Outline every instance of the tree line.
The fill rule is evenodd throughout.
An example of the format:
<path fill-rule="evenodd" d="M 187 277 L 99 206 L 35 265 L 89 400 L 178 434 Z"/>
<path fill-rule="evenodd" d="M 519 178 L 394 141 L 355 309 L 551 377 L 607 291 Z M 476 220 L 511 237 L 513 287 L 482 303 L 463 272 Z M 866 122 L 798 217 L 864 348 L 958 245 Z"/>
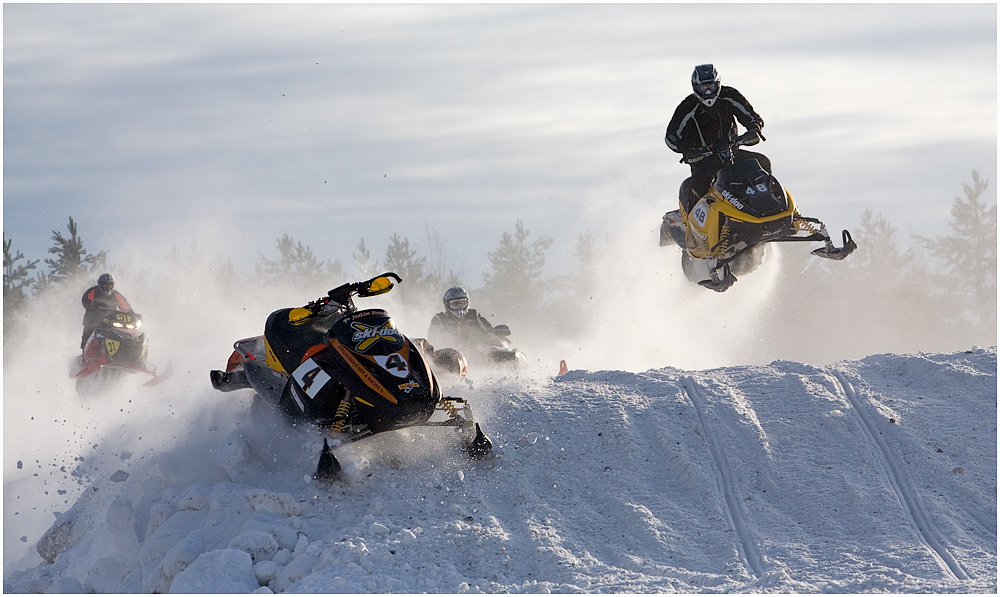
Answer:
<path fill-rule="evenodd" d="M 860 249 L 842 263 L 808 257 L 808 251 L 787 252 L 773 300 L 774 309 L 781 312 L 780 324 L 762 326 L 761 343 L 770 335 L 787 334 L 790 327 L 829 327 L 828 334 L 845 333 L 832 328 L 836 313 L 852 319 L 860 329 L 883 329 L 888 351 L 894 335 L 914 334 L 913 325 L 923 326 L 928 336 L 996 343 L 997 203 L 984 200 L 989 183 L 973 171 L 971 184 L 963 184 L 963 196 L 956 197 L 951 208 L 950 235 L 936 238 L 912 237 L 911 248 L 901 249 L 894 229 L 884 216 L 866 210 L 853 232 Z M 353 273 L 338 259 L 324 259 L 286 233 L 276 240 L 272 257 L 260 253 L 251 274 L 240 272 L 228 257 L 213 262 L 213 279 L 235 291 L 252 284 L 296 288 L 323 287 L 392 270 L 405 280 L 393 294 L 402 302 L 439 309 L 443 290 L 460 284 L 474 293 L 473 305 L 485 313 L 501 313 L 509 324 L 530 325 L 540 337 L 557 332 L 564 339 L 583 334 L 586 321 L 605 305 L 587 304 L 586 296 L 593 298 L 595 285 L 616 278 L 615 264 L 600 258 L 614 239 L 598 239 L 588 232 L 579 236 L 575 247 L 576 269 L 557 276 L 545 277 L 546 251 L 556 242 L 549 236 L 533 236 L 519 219 L 511 232 L 503 232 L 496 248 L 488 253 L 488 270 L 477 283 L 449 269 L 443 242 L 435 233 L 427 232 L 428 254 L 420 255 L 408 238 L 393 234 L 381 256 L 373 252 L 362 238 L 351 254 Z M 49 259 L 27 259 L 4 234 L 4 341 L 6 345 L 11 317 L 50 289 L 80 282 L 108 269 L 108 251 L 90 252 L 84 247 L 77 224 L 71 216 L 65 232 L 53 231 Z M 174 247 L 167 259 L 175 263 L 191 259 Z M 830 314 L 826 325 L 816 312 Z"/>

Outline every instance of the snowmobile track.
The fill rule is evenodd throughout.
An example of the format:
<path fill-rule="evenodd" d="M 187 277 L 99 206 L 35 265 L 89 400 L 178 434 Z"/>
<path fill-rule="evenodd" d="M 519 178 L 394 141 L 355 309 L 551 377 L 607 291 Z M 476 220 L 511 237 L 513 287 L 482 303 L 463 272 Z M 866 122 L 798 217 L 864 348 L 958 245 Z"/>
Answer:
<path fill-rule="evenodd" d="M 863 407 L 862 400 L 853 386 L 842 372 L 834 371 L 833 373 L 841 388 L 845 397 L 860 420 L 861 428 L 882 454 L 877 463 L 896 495 L 899 502 L 907 511 L 914 527 L 921 539 L 945 570 L 950 571 L 958 580 L 969 580 L 970 576 L 950 552 L 916 488 L 897 462 L 884 438 L 877 430 L 877 424 Z"/>
<path fill-rule="evenodd" d="M 719 484 L 719 490 L 724 495 L 731 522 L 736 533 L 738 549 L 749 567 L 758 578 L 764 574 L 765 568 L 760 555 L 745 522 L 741 502 L 738 497 L 732 468 L 728 463 L 720 446 L 708 429 L 706 410 L 706 402 L 700 394 L 697 383 L 693 378 L 685 377 L 682 381 L 683 389 L 695 407 L 703 433 L 709 444 L 710 450 L 718 472 L 716 479 Z"/>

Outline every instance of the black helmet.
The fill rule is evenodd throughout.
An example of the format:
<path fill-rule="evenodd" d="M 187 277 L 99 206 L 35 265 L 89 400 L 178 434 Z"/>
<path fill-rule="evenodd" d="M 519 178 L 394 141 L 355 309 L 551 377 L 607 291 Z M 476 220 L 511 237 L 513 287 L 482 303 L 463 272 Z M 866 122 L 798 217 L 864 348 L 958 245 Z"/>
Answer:
<path fill-rule="evenodd" d="M 714 104 L 718 97 L 721 89 L 721 80 L 716 70 L 712 64 L 704 64 L 695 67 L 691 80 L 694 93 L 703 104 L 710 107 Z"/>
<path fill-rule="evenodd" d="M 469 307 L 469 296 L 466 290 L 461 287 L 452 287 L 447 290 L 443 297 L 443 302 L 448 312 L 459 317 L 464 317 Z"/>
<path fill-rule="evenodd" d="M 103 293 L 111 295 L 114 287 L 114 279 L 110 273 L 104 273 L 99 277 L 98 282 L 98 286 Z"/>

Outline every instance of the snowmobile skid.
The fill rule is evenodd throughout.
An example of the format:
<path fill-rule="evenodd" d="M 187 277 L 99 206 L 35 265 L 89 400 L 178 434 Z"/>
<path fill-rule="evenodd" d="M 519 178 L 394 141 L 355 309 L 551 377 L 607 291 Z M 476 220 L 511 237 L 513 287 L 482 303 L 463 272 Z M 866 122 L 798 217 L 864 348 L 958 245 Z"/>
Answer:
<path fill-rule="evenodd" d="M 316 479 L 333 479 L 341 469 L 327 438 L 348 444 L 382 432 L 412 427 L 451 427 L 459 432 L 467 454 L 475 460 L 488 456 L 493 444 L 473 418 L 470 404 L 463 398 L 443 396 L 436 375 L 416 344 L 397 330 L 389 314 L 381 309 L 357 310 L 352 297 L 370 297 L 388 292 L 400 278 L 392 272 L 364 282 L 345 284 L 301 308 L 277 310 L 268 317 L 263 335 L 237 341 L 225 371 L 214 370 L 209 373 L 213 388 L 225 392 L 251 388 L 261 400 L 292 423 L 309 422 L 326 433 L 315 475 Z"/>

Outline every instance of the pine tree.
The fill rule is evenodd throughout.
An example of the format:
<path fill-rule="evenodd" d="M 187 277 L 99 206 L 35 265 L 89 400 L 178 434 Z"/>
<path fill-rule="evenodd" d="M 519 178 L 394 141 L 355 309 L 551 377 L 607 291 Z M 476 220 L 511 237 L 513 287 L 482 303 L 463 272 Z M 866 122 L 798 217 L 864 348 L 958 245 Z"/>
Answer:
<path fill-rule="evenodd" d="M 106 265 L 106 250 L 94 255 L 89 255 L 83 246 L 82 240 L 77 233 L 77 225 L 70 216 L 68 227 L 69 237 L 64 237 L 61 232 L 53 231 L 52 239 L 56 242 L 54 246 L 47 251 L 58 256 L 54 259 L 45 259 L 45 263 L 49 268 L 48 281 L 55 283 L 63 282 L 80 274 L 91 272 Z"/>
<path fill-rule="evenodd" d="M 12 239 L 8 240 L 4 235 L 4 250 L 3 305 L 5 314 L 10 314 L 21 308 L 27 300 L 28 293 L 36 281 L 29 277 L 29 271 L 35 268 L 39 260 L 28 260 L 23 263 L 17 263 L 24 259 L 24 255 L 20 251 L 12 252 Z"/>
<path fill-rule="evenodd" d="M 944 262 L 948 278 L 945 292 L 961 299 L 963 306 L 975 319 L 974 324 L 996 330 L 997 280 L 997 207 L 995 201 L 992 206 L 981 200 L 989 181 L 981 179 L 977 171 L 972 171 L 972 185 L 963 183 L 964 198 L 956 197 L 951 210 L 952 219 L 949 224 L 953 235 L 935 239 L 918 237 L 918 241 L 936 257 Z"/>
<path fill-rule="evenodd" d="M 461 278 L 456 272 L 447 268 L 448 260 L 445 248 L 445 243 L 434 229 L 427 228 L 427 241 L 429 248 L 429 263 L 425 286 L 433 292 L 443 292 L 447 288 L 462 285 Z"/>
<path fill-rule="evenodd" d="M 417 256 L 416 250 L 411 249 L 408 238 L 400 238 L 397 234 L 393 234 L 386 251 L 385 269 L 399 275 L 405 283 L 399 286 L 401 291 L 400 296 L 404 298 L 422 295 L 425 289 L 427 280 L 425 272 L 426 258 Z"/>
<path fill-rule="evenodd" d="M 551 237 L 541 236 L 528 243 L 530 233 L 518 219 L 514 234 L 503 233 L 499 247 L 487 255 L 493 274 L 484 274 L 484 298 L 495 310 L 511 312 L 511 308 L 518 311 L 534 313 L 542 303 L 545 288 L 542 281 L 542 273 L 545 262 L 545 251 L 555 242 Z"/>
<path fill-rule="evenodd" d="M 278 260 L 271 260 L 261 255 L 255 267 L 256 276 L 263 281 L 272 284 L 288 284 L 298 286 L 307 286 L 318 283 L 325 284 L 331 278 L 343 278 L 342 266 L 338 261 L 319 261 L 311 249 L 296 241 L 287 233 L 278 239 L 276 244 L 279 254 Z"/>
<path fill-rule="evenodd" d="M 367 278 L 378 274 L 376 270 L 378 266 L 377 261 L 372 259 L 370 251 L 366 247 L 363 237 L 357 246 L 357 250 L 351 254 L 354 258 L 356 267 L 358 271 L 363 278 Z"/>

